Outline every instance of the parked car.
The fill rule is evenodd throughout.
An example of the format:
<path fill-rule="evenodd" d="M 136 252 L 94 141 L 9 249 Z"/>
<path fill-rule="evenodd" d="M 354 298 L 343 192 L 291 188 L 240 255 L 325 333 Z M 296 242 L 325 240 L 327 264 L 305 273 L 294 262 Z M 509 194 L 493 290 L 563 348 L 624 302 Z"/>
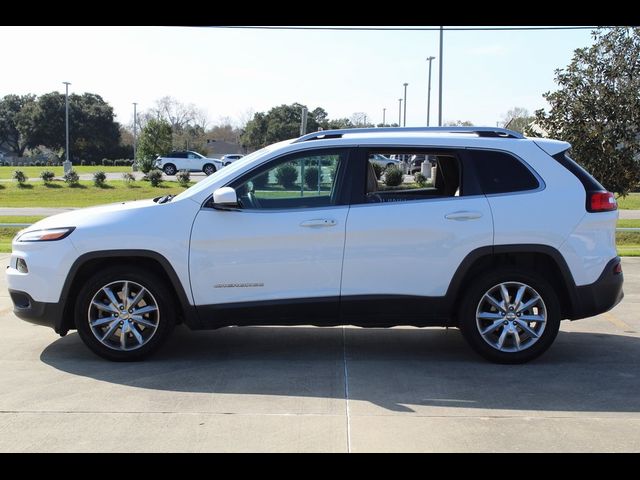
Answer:
<path fill-rule="evenodd" d="M 223 156 L 220 160 L 223 165 L 223 166 L 227 166 L 237 160 L 244 157 L 244 155 L 242 154 L 228 154 Z"/>
<path fill-rule="evenodd" d="M 399 160 L 390 158 L 390 157 L 380 154 L 375 154 L 369 155 L 369 161 L 377 164 L 384 168 L 387 168 L 393 166 L 399 166 L 401 162 Z"/>
<path fill-rule="evenodd" d="M 421 167 L 424 161 L 428 160 L 428 155 L 416 154 L 411 156 L 410 161 L 410 173 L 413 174 L 418 173 L 416 172 L 421 172 Z"/>
<path fill-rule="evenodd" d="M 580 320 L 609 310 L 622 299 L 623 273 L 615 245 L 615 228 L 618 215 L 615 197 L 568 156 L 569 143 L 541 138 L 528 138 L 506 129 L 471 127 L 406 129 L 364 129 L 321 131 L 272 145 L 247 156 L 240 167 L 224 169 L 177 195 L 83 209 L 48 217 L 19 232 L 13 240 L 7 281 L 16 316 L 32 322 L 50 325 L 60 336 L 75 328 L 90 350 L 110 360 L 140 360 L 158 349 L 178 322 L 194 329 L 249 325 L 355 325 L 365 327 L 389 327 L 399 325 L 457 327 L 476 352 L 496 363 L 522 363 L 538 357 L 552 345 L 562 319 Z M 387 189 L 376 178 L 369 156 L 394 151 L 401 155 L 422 154 L 435 158 L 436 174 L 432 188 Z"/>
<path fill-rule="evenodd" d="M 175 175 L 180 170 L 186 170 L 192 172 L 203 172 L 207 175 L 214 173 L 224 165 L 220 160 L 205 157 L 197 152 L 191 151 L 174 151 L 164 157 L 159 156 L 155 161 L 154 167 L 163 170 L 166 175 Z"/>

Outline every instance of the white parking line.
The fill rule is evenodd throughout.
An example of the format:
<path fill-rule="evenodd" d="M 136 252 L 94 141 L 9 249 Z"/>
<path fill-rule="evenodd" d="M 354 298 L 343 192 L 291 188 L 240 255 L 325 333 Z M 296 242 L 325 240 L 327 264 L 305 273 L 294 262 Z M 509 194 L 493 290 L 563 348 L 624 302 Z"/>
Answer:
<path fill-rule="evenodd" d="M 348 370 L 346 354 L 346 333 L 344 325 L 342 328 L 343 346 L 343 360 L 344 366 L 345 388 L 345 399 L 346 419 L 347 423 L 346 427 L 347 439 L 347 452 L 351 454 L 351 427 L 349 405 L 349 393 L 348 374 Z"/>

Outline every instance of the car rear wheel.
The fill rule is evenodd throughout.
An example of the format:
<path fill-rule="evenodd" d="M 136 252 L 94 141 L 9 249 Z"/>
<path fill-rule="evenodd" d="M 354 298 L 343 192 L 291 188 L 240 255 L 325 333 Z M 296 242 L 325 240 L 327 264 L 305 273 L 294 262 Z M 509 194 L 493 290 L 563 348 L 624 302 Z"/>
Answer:
<path fill-rule="evenodd" d="M 161 280 L 151 273 L 135 267 L 118 266 L 96 273 L 88 280 L 80 291 L 76 301 L 75 316 L 76 327 L 82 340 L 94 353 L 113 361 L 131 361 L 143 359 L 157 350 L 170 334 L 175 324 L 175 307 L 170 294 Z"/>
<path fill-rule="evenodd" d="M 557 335 L 560 323 L 560 308 L 558 299 L 552 286 L 539 275 L 511 269 L 499 269 L 476 278 L 466 295 L 459 310 L 459 325 L 465 338 L 474 350 L 492 362 L 509 364 L 524 363 L 538 357 L 550 347 Z"/>
<path fill-rule="evenodd" d="M 208 176 L 216 172 L 216 168 L 214 165 L 210 164 L 206 164 L 203 168 L 203 172 Z"/>
<path fill-rule="evenodd" d="M 177 169 L 175 165 L 171 164 L 166 164 L 163 168 L 164 173 L 167 175 L 175 175 L 177 171 Z"/>

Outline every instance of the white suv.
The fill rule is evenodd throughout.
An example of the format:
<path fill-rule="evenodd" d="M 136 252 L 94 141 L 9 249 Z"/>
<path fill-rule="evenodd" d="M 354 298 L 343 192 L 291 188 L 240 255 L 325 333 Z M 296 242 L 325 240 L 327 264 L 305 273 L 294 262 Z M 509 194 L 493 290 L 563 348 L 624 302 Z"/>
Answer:
<path fill-rule="evenodd" d="M 175 197 L 107 205 L 48 217 L 17 234 L 6 276 L 17 317 L 52 326 L 60 336 L 75 328 L 90 350 L 110 360 L 139 360 L 158 348 L 178 322 L 196 330 L 236 325 L 356 325 L 364 327 L 387 327 L 399 325 L 459 327 L 472 347 L 489 360 L 504 363 L 523 363 L 543 353 L 554 342 L 561 319 L 578 319 L 598 314 L 615 306 L 622 298 L 623 277 L 613 238 L 618 210 L 614 197 L 566 154 L 571 145 L 560 141 L 524 138 L 520 134 L 500 128 L 443 128 L 325 130 L 266 147 L 230 165 Z M 378 181 L 369 159 L 376 155 L 429 155 L 436 166 L 432 187 L 422 188 L 407 184 L 389 188 Z"/>
<path fill-rule="evenodd" d="M 166 175 L 174 175 L 181 170 L 186 170 L 192 172 L 203 172 L 207 175 L 211 175 L 221 168 L 223 164 L 220 160 L 205 157 L 197 152 L 191 151 L 174 151 L 164 157 L 158 157 L 154 163 L 154 167 L 163 170 Z"/>

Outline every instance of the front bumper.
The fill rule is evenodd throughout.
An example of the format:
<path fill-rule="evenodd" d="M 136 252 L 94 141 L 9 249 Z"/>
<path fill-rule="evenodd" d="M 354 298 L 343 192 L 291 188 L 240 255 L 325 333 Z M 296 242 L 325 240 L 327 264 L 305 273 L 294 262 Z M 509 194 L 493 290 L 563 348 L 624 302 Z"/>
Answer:
<path fill-rule="evenodd" d="M 592 284 L 576 287 L 576 299 L 571 319 L 573 320 L 590 317 L 606 312 L 616 306 L 624 298 L 623 287 L 623 272 L 615 273 L 614 269 L 621 261 L 620 257 L 616 257 L 607 263 L 598 279 Z"/>
<path fill-rule="evenodd" d="M 13 311 L 16 316 L 28 322 L 53 328 L 55 332 L 61 335 L 65 335 L 68 331 L 62 328 L 63 310 L 62 304 L 41 302 L 35 301 L 28 293 L 9 289 L 10 296 L 14 305 Z"/>

